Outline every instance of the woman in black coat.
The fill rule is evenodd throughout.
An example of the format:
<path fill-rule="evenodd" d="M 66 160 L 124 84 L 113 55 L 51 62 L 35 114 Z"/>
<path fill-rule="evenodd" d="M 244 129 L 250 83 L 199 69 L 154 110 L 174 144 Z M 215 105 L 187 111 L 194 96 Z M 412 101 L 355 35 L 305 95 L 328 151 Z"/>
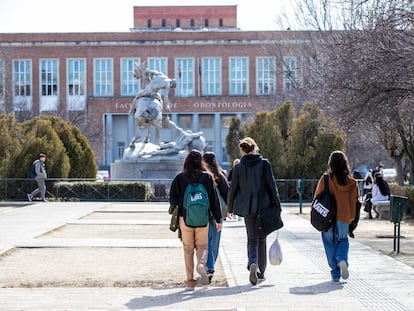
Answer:
<path fill-rule="evenodd" d="M 232 179 L 230 186 L 228 197 L 228 215 L 231 219 L 234 214 L 244 217 L 247 234 L 247 241 L 248 263 L 247 267 L 250 272 L 249 278 L 252 285 L 256 285 L 260 281 L 266 280 L 264 275 L 267 263 L 267 256 L 266 237 L 259 237 L 256 228 L 256 219 L 259 208 L 263 207 L 267 207 L 273 202 L 280 214 L 281 210 L 279 196 L 273 173 L 272 168 L 268 160 L 264 158 L 258 153 L 259 149 L 255 141 L 248 136 L 240 141 L 239 146 L 242 156 L 239 163 L 233 168 Z"/>

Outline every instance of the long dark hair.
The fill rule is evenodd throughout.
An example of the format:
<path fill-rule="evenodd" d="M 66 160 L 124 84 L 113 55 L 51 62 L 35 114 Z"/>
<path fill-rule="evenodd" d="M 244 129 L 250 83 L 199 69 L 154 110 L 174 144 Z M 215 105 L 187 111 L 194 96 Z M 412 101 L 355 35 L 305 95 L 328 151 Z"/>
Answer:
<path fill-rule="evenodd" d="M 214 176 L 217 184 L 219 181 L 219 175 L 221 174 L 222 170 L 219 164 L 218 163 L 216 156 L 213 152 L 206 152 L 203 154 L 203 158 L 208 168 Z"/>
<path fill-rule="evenodd" d="M 328 172 L 330 176 L 334 175 L 340 185 L 346 185 L 347 181 L 350 176 L 350 172 L 349 163 L 347 158 L 345 154 L 341 151 L 337 150 L 338 151 L 333 151 L 330 156 L 328 162 Z"/>
<path fill-rule="evenodd" d="M 377 174 L 375 178 L 375 182 L 378 186 L 379 189 L 382 195 L 386 196 L 389 195 L 389 188 L 382 176 L 381 174 Z"/>
<path fill-rule="evenodd" d="M 184 160 L 183 167 L 183 173 L 187 175 L 192 181 L 198 179 L 200 176 L 202 171 L 208 171 L 204 160 L 203 159 L 201 152 L 197 150 L 191 150 L 187 155 Z"/>

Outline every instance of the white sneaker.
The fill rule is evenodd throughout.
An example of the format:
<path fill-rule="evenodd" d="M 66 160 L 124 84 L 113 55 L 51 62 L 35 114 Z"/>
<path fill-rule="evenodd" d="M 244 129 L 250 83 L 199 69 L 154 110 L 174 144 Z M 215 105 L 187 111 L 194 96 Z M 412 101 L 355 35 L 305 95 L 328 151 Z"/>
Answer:
<path fill-rule="evenodd" d="M 209 284 L 209 278 L 208 278 L 206 270 L 203 264 L 202 263 L 198 263 L 200 264 L 197 264 L 197 271 L 200 275 L 200 283 L 203 287 L 204 286 Z"/>
<path fill-rule="evenodd" d="M 32 197 L 30 193 L 27 193 L 27 197 L 30 203 L 31 201 L 32 203 Z"/>
<path fill-rule="evenodd" d="M 343 260 L 344 261 L 340 261 L 339 265 L 341 273 L 341 277 L 344 279 L 348 279 L 349 277 L 349 273 L 347 265 L 345 261 Z"/>

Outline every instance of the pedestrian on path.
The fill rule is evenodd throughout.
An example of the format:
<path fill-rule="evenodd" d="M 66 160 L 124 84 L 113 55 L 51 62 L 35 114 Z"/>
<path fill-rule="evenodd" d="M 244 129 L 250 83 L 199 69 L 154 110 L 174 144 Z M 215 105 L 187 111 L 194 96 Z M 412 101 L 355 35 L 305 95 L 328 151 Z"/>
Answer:
<path fill-rule="evenodd" d="M 336 223 L 326 232 L 321 233 L 323 243 L 328 263 L 331 269 L 331 276 L 333 281 L 339 282 L 340 278 L 346 279 L 349 277 L 348 264 L 349 241 L 348 239 L 349 225 L 354 219 L 356 215 L 356 206 L 359 195 L 359 190 L 357 181 L 351 175 L 348 159 L 342 151 L 333 151 L 330 156 L 328 162 L 329 188 L 330 193 L 335 197 L 337 210 L 336 217 Z M 324 178 L 323 174 L 317 185 L 315 192 L 315 197 L 324 190 Z"/>
<path fill-rule="evenodd" d="M 46 156 L 46 155 L 42 153 L 39 155 L 39 159 L 35 160 L 32 165 L 34 166 L 35 170 L 35 175 L 34 179 L 36 180 L 38 187 L 32 191 L 33 192 L 27 194 L 28 200 L 31 202 L 36 195 L 40 194 L 41 201 L 46 202 L 47 202 L 46 197 L 45 199 L 46 190 L 46 186 L 45 182 L 47 178 L 47 174 L 45 166 Z"/>
<path fill-rule="evenodd" d="M 186 275 L 186 279 L 184 282 L 186 291 L 193 291 L 197 283 L 194 277 L 194 250 L 196 250 L 197 264 L 196 269 L 200 276 L 200 284 L 204 286 L 209 284 L 206 268 L 206 263 L 208 252 L 208 218 L 204 226 L 191 227 L 186 224 L 187 218 L 186 212 L 184 206 L 184 199 L 187 185 L 192 184 L 202 184 L 208 193 L 209 211 L 215 219 L 215 227 L 217 231 L 221 231 L 222 226 L 221 221 L 221 213 L 217 195 L 214 188 L 215 187 L 213 175 L 208 171 L 201 153 L 197 150 L 191 150 L 184 159 L 183 170 L 174 177 L 170 189 L 170 199 L 169 197 L 170 208 L 179 208 L 179 223 L 184 252 L 184 256 Z"/>
<path fill-rule="evenodd" d="M 249 279 L 251 284 L 254 285 L 265 280 L 265 273 L 267 262 L 267 252 L 266 237 L 259 237 L 256 227 L 257 212 L 260 208 L 269 206 L 273 201 L 280 214 L 281 209 L 278 191 L 273 173 L 272 168 L 268 160 L 263 158 L 259 153 L 259 149 L 255 141 L 251 137 L 246 137 L 239 142 L 239 148 L 242 156 L 239 163 L 233 167 L 232 179 L 230 186 L 228 197 L 228 215 L 231 219 L 234 214 L 244 217 L 247 235 L 247 251 L 248 259 L 247 268 L 249 271 Z"/>
<path fill-rule="evenodd" d="M 203 154 L 203 158 L 207 165 L 209 170 L 213 174 L 218 192 L 220 206 L 222 213 L 222 219 L 226 217 L 227 211 L 227 206 L 225 202 L 227 202 L 227 194 L 229 189 L 229 185 L 226 177 L 222 169 L 217 161 L 216 155 L 212 152 L 207 152 Z M 207 270 L 207 275 L 209 278 L 210 283 L 215 271 L 215 263 L 218 257 L 221 235 L 221 231 L 216 231 L 216 223 L 215 218 L 211 216 L 209 221 L 208 238 L 208 255 L 206 264 Z M 223 209 L 225 209 L 224 216 L 223 213 Z"/>

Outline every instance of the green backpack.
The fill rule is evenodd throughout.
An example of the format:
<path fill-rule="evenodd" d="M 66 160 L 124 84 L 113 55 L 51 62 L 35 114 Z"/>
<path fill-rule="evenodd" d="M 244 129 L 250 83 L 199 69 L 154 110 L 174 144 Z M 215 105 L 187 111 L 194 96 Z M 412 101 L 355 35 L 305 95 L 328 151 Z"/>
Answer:
<path fill-rule="evenodd" d="M 201 182 L 195 183 L 189 183 L 186 187 L 184 195 L 183 205 L 185 213 L 184 219 L 187 226 L 192 227 L 204 227 L 208 224 L 209 220 L 209 209 L 210 205 L 207 190 Z"/>

